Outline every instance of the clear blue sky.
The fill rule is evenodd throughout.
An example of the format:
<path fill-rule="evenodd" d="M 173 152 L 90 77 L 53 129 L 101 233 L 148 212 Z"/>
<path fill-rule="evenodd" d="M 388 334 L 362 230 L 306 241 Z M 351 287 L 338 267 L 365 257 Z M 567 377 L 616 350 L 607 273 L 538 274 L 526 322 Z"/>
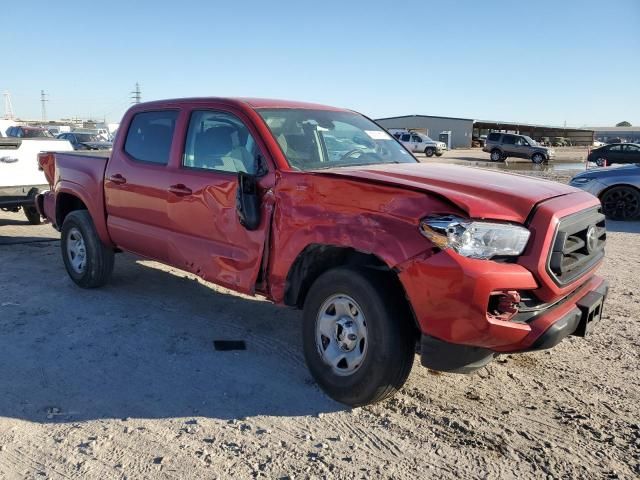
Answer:
<path fill-rule="evenodd" d="M 572 125 L 611 125 L 623 119 L 640 126 L 640 0 L 580 1 L 347 1 L 212 1 L 117 0 L 57 2 L 34 0 L 26 2 L 3 2 L 2 10 L 2 52 L 0 66 L 0 92 L 10 90 L 15 112 L 22 117 L 40 118 L 39 92 L 42 88 L 49 94 L 48 117 L 91 116 L 117 121 L 126 108 L 136 81 L 141 83 L 143 100 L 190 96 L 258 96 L 312 101 L 352 108 L 374 117 L 420 114 Z"/>

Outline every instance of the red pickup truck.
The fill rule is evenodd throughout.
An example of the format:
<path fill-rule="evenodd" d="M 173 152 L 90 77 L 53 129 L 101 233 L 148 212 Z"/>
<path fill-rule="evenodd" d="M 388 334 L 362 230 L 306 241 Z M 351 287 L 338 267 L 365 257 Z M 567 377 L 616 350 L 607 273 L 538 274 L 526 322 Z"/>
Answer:
<path fill-rule="evenodd" d="M 197 98 L 151 102 L 134 106 L 125 114 L 111 153 L 42 153 L 39 160 L 52 189 L 37 197 L 37 208 L 61 233 L 61 251 L 68 274 L 82 288 L 103 286 L 112 273 L 115 252 L 127 251 L 171 265 L 238 292 L 261 295 L 274 302 L 303 309 L 302 344 L 307 365 L 317 382 L 332 398 L 350 405 L 368 404 L 392 395 L 407 380 L 418 347 L 423 365 L 435 370 L 468 373 L 487 364 L 498 354 L 549 349 L 569 335 L 585 336 L 599 320 L 608 283 L 593 273 L 603 259 L 606 233 L 598 199 L 589 194 L 562 184 L 481 169 L 450 165 L 421 164 L 392 136 L 369 119 L 353 111 L 312 104 L 260 99 Z"/>

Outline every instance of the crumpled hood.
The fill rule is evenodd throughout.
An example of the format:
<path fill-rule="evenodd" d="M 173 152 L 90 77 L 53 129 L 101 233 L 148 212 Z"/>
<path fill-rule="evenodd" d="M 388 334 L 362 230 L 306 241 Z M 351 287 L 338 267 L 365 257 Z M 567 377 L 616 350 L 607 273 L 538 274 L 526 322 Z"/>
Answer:
<path fill-rule="evenodd" d="M 560 196 L 579 192 L 579 190 L 560 183 L 486 169 L 447 164 L 434 164 L 408 163 L 336 168 L 313 171 L 317 174 L 327 174 L 359 179 L 438 194 L 465 211 L 470 217 L 503 220 L 524 223 L 535 205 L 541 201 Z"/>

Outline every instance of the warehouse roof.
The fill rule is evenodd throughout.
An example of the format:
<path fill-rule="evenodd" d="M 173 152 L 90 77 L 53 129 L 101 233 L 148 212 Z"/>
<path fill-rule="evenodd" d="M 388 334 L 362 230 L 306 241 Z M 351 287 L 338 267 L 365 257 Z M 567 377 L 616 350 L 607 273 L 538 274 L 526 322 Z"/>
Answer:
<path fill-rule="evenodd" d="M 454 120 L 475 121 L 472 119 L 466 118 L 450 117 L 442 116 L 420 115 L 415 114 L 413 115 L 405 115 L 389 117 L 381 118 L 376 119 L 376 121 L 387 120 L 400 119 L 416 117 L 423 118 L 430 118 L 445 119 Z"/>

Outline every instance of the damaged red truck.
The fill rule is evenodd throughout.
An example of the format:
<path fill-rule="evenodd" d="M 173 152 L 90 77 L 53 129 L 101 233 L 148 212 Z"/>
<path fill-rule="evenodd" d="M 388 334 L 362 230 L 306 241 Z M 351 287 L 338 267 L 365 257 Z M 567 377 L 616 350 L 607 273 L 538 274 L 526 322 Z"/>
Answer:
<path fill-rule="evenodd" d="M 451 165 L 421 164 L 394 138 L 368 118 L 351 111 L 313 104 L 257 99 L 196 98 L 152 102 L 133 106 L 124 116 L 111 153 L 41 153 L 40 160 L 52 190 L 37 197 L 38 211 L 62 232 L 61 251 L 68 274 L 82 288 L 100 287 L 108 280 L 114 266 L 114 252 L 127 251 L 189 271 L 206 280 L 242 293 L 261 295 L 274 302 L 303 309 L 302 342 L 307 365 L 317 382 L 334 399 L 353 406 L 371 403 L 392 395 L 407 380 L 418 345 L 422 364 L 434 370 L 468 373 L 487 364 L 498 354 L 549 349 L 569 335 L 585 336 L 599 320 L 608 283 L 593 273 L 603 258 L 606 233 L 598 199 L 587 193 L 561 184 L 493 171 Z"/>

